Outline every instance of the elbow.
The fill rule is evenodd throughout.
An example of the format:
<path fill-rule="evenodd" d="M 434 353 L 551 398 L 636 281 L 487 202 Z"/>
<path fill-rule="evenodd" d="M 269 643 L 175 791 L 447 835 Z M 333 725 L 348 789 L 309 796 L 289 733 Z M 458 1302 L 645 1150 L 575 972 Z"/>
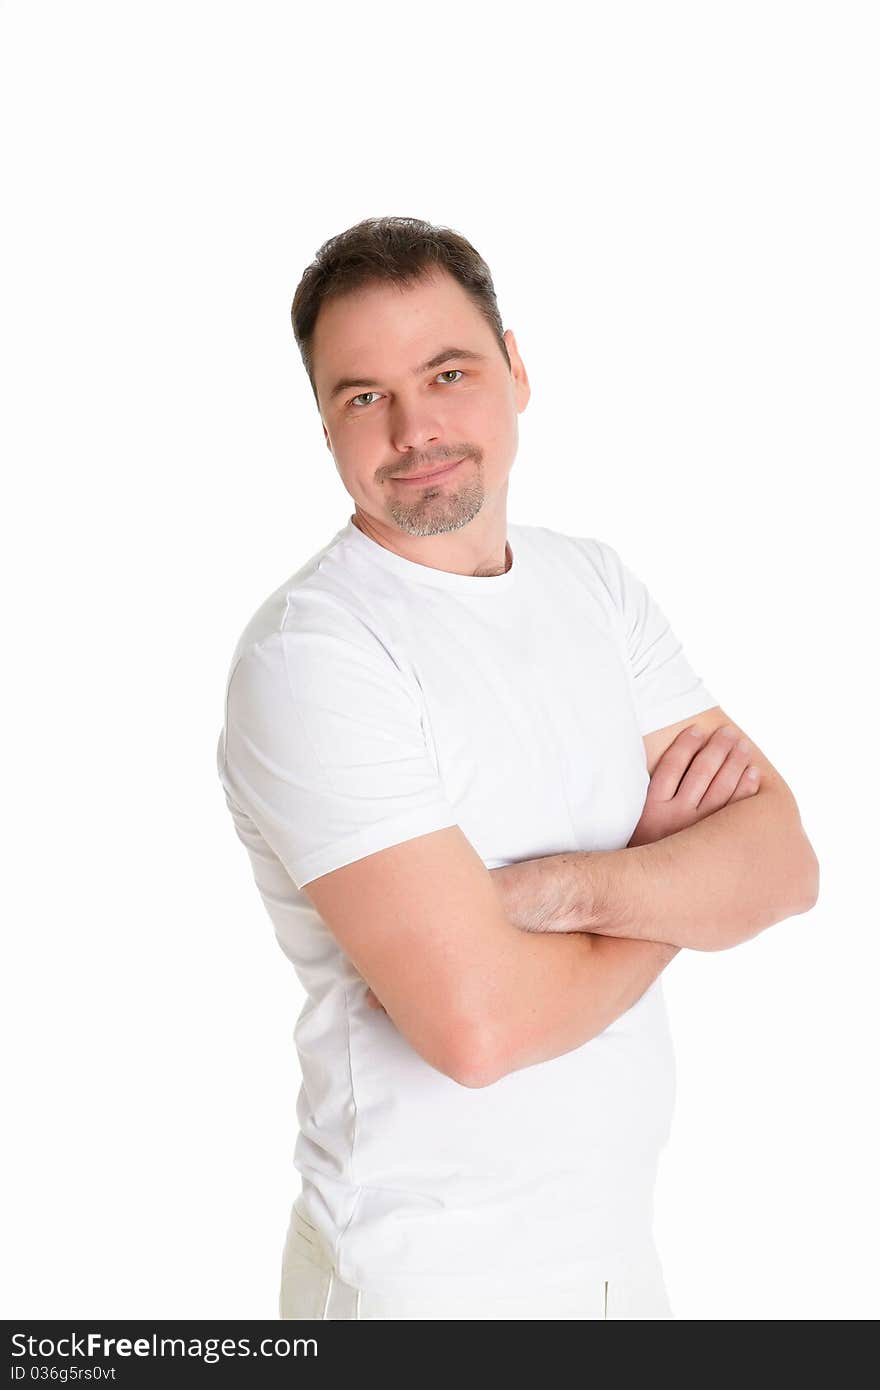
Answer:
<path fill-rule="evenodd" d="M 786 842 L 785 847 L 780 853 L 776 878 L 776 891 L 771 900 L 765 903 L 767 918 L 760 926 L 768 926 L 787 918 L 809 912 L 817 903 L 819 892 L 819 862 L 810 842 L 799 822 L 794 839 Z"/>
<path fill-rule="evenodd" d="M 777 885 L 775 921 L 808 912 L 817 904 L 819 893 L 820 869 L 817 856 L 803 826 L 797 807 L 787 826 L 788 833 L 779 835 L 777 842 Z"/>
<path fill-rule="evenodd" d="M 497 1075 L 484 1069 L 470 1069 L 458 1069 L 452 1077 L 458 1085 L 470 1089 L 479 1089 L 490 1085 L 499 1079 Z"/>
<path fill-rule="evenodd" d="M 450 1064 L 443 1069 L 457 1084 L 470 1089 L 479 1089 L 495 1083 L 505 1072 L 499 1067 L 496 1049 L 489 1046 L 485 1035 L 475 1030 L 464 1038 L 460 1036 L 450 1058 Z"/>
<path fill-rule="evenodd" d="M 792 915 L 802 914 L 811 910 L 816 904 L 818 900 L 820 884 L 820 867 L 816 854 L 804 835 L 804 842 L 807 850 L 806 861 L 800 880 L 800 892 L 797 899 L 798 904 Z"/>
<path fill-rule="evenodd" d="M 808 913 L 815 906 L 818 899 L 818 870 L 798 878 L 796 882 L 788 879 L 774 905 L 768 906 L 766 912 L 756 925 L 758 932 L 794 917 Z"/>
<path fill-rule="evenodd" d="M 810 844 L 804 837 L 806 852 L 801 852 L 796 872 L 789 868 L 783 879 L 783 888 L 775 909 L 768 919 L 761 923 L 761 928 L 811 911 L 818 901 L 820 872 L 817 858 Z"/>
<path fill-rule="evenodd" d="M 806 842 L 807 853 L 800 852 L 796 869 L 792 858 L 786 861 L 784 870 L 780 873 L 775 893 L 763 893 L 746 927 L 741 918 L 730 928 L 710 935 L 704 934 L 697 949 L 710 950 L 722 950 L 742 944 L 774 926 L 795 916 L 809 912 L 816 905 L 819 894 L 819 864 L 812 847 Z"/>

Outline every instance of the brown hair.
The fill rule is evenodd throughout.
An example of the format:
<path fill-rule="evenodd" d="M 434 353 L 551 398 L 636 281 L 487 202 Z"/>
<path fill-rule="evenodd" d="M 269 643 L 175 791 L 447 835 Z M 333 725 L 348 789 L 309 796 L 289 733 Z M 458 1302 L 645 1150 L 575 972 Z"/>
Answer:
<path fill-rule="evenodd" d="M 407 217 L 387 216 L 368 218 L 325 241 L 302 276 L 292 301 L 291 316 L 294 334 L 317 404 L 318 399 L 313 372 L 312 345 L 314 329 L 322 302 L 385 280 L 405 287 L 429 277 L 434 267 L 450 273 L 462 286 L 493 331 L 509 369 L 511 365 L 503 335 L 503 329 L 490 269 L 469 241 L 450 228 Z"/>

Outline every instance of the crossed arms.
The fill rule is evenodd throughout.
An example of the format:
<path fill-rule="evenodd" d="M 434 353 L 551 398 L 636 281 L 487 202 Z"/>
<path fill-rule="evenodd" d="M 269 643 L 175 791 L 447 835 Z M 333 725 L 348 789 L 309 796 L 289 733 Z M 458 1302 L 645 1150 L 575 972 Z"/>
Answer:
<path fill-rule="evenodd" d="M 635 1003 L 682 947 L 711 950 L 737 945 L 784 918 L 810 910 L 818 896 L 818 865 L 789 787 L 753 743 L 746 758 L 761 772 L 758 791 L 744 779 L 745 758 L 721 730 L 742 731 L 717 707 L 644 738 L 651 784 L 642 818 L 625 850 L 559 854 L 488 870 L 458 827 L 451 826 L 390 847 L 309 882 L 304 890 L 388 1016 L 376 1023 L 396 1027 L 425 1060 L 464 1086 L 486 1086 L 509 1072 L 561 1055 L 594 1037 Z M 689 744 L 683 730 L 694 723 L 703 735 Z M 687 789 L 704 787 L 700 800 Z"/>
<path fill-rule="evenodd" d="M 810 909 L 818 898 L 819 864 L 803 829 L 795 799 L 779 773 L 717 706 L 644 738 L 652 781 L 647 804 L 656 792 L 658 811 L 646 837 L 636 831 L 627 848 L 613 851 L 557 854 L 493 870 L 509 921 L 527 930 L 584 931 L 612 937 L 654 941 L 699 950 L 719 950 L 741 943 L 776 922 Z M 692 757 L 682 734 L 692 725 L 707 737 Z M 715 768 L 727 782 L 712 782 L 697 806 L 694 800 Z M 755 787 L 741 776 L 748 766 L 757 766 L 761 777 Z M 666 784 L 656 788 L 664 753 L 668 765 Z M 685 803 L 674 812 L 675 783 L 686 773 L 678 795 Z M 687 775 L 693 778 L 694 795 L 687 797 Z M 738 750 L 738 738 L 744 738 L 749 748 Z M 734 794 L 724 801 L 727 786 Z"/>

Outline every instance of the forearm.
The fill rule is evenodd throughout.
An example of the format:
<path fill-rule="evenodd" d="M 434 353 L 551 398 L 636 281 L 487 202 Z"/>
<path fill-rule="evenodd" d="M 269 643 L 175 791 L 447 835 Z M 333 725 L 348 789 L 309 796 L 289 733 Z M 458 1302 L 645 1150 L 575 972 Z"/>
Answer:
<path fill-rule="evenodd" d="M 597 935 L 655 941 L 698 950 L 721 950 L 749 939 L 771 924 L 810 909 L 816 900 L 818 873 L 815 855 L 803 831 L 796 808 L 781 792 L 759 792 L 749 800 L 729 805 L 689 827 L 652 843 L 611 851 L 565 853 L 510 865 L 494 872 L 518 876 L 506 888 L 509 918 L 533 931 L 588 931 Z"/>
<path fill-rule="evenodd" d="M 680 949 L 660 942 L 616 939 L 579 932 L 544 935 L 517 931 L 511 938 L 510 949 L 499 962 L 486 996 L 486 1047 L 481 1085 L 524 1067 L 555 1058 L 590 1041 L 636 1003 Z"/>

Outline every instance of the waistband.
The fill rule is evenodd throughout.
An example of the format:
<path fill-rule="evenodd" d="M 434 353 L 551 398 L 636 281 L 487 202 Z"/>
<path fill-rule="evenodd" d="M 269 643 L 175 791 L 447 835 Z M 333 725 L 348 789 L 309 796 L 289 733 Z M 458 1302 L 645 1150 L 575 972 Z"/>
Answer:
<path fill-rule="evenodd" d="M 500 1302 L 522 1298 L 529 1288 L 539 1291 L 542 1297 L 570 1295 L 573 1290 L 591 1287 L 598 1290 L 609 1280 L 629 1280 L 635 1275 L 641 1280 L 648 1274 L 655 1277 L 661 1273 L 659 1255 L 652 1238 L 620 1250 L 616 1255 L 561 1264 L 539 1274 L 529 1269 L 508 1269 L 500 1274 L 473 1274 L 464 1269 L 453 1278 L 448 1275 L 430 1276 L 405 1272 L 398 1278 L 379 1277 L 360 1289 L 341 1277 L 319 1231 L 305 1213 L 301 1193 L 292 1206 L 289 1236 L 299 1253 L 323 1272 L 330 1272 L 327 1317 L 362 1317 L 362 1299 L 367 1298 L 372 1305 L 384 1299 L 414 1303 L 427 1300 L 460 1301 L 470 1298 Z"/>

